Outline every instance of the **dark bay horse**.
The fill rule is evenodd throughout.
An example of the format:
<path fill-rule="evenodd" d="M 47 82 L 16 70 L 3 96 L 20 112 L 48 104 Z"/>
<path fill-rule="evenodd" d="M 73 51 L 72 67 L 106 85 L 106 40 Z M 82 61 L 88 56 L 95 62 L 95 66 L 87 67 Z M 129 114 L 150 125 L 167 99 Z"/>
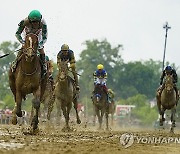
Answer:
<path fill-rule="evenodd" d="M 109 107 L 108 114 L 112 115 L 111 116 L 111 126 L 115 125 L 114 124 L 114 116 L 116 108 L 115 102 L 113 100 L 110 104 L 109 102 Z M 93 120 L 93 124 L 95 127 L 96 119 L 96 114 L 94 104 L 93 107 L 93 115 L 94 113 L 93 117 L 94 115 Z"/>
<path fill-rule="evenodd" d="M 95 84 L 94 94 L 92 98 L 94 111 L 95 111 L 95 116 L 99 117 L 98 118 L 99 125 L 99 129 L 103 128 L 102 127 L 102 123 L 104 114 L 105 114 L 106 122 L 106 128 L 108 131 L 109 127 L 108 121 L 109 107 L 109 103 L 107 101 L 107 95 L 104 89 L 103 85 L 99 84 L 97 84 L 96 86 Z"/>
<path fill-rule="evenodd" d="M 26 35 L 25 40 L 25 44 L 22 48 L 22 54 L 17 65 L 15 72 L 10 71 L 9 69 L 9 82 L 11 90 L 14 96 L 15 101 L 15 105 L 13 110 L 12 121 L 13 125 L 17 124 L 17 119 L 16 114 L 18 117 L 22 117 L 22 112 L 21 107 L 22 99 L 26 100 L 25 99 L 26 95 L 32 93 L 34 97 L 32 101 L 32 104 L 36 111 L 36 113 L 32 120 L 31 125 L 33 129 L 33 131 L 37 129 L 39 121 L 38 120 L 38 114 L 40 106 L 40 99 L 42 95 L 41 86 L 41 66 L 40 59 L 37 55 L 38 45 L 38 36 L 34 34 L 31 33 Z"/>
<path fill-rule="evenodd" d="M 171 110 L 171 123 L 172 121 L 170 132 L 174 132 L 175 122 L 176 104 L 177 106 L 176 102 L 177 103 L 176 97 L 176 93 L 174 88 L 173 77 L 172 75 L 166 75 L 165 77 L 164 84 L 164 88 L 161 94 L 161 96 L 156 95 L 157 101 L 158 110 L 160 115 L 160 126 L 163 126 L 163 122 L 165 121 L 164 114 L 166 109 L 169 110 Z"/>
<path fill-rule="evenodd" d="M 68 61 L 62 61 L 58 64 L 59 72 L 57 76 L 57 79 L 55 89 L 55 96 L 57 100 L 57 106 L 61 106 L 61 110 L 62 109 L 66 124 L 64 128 L 63 129 L 65 132 L 66 130 L 68 131 L 70 130 L 69 123 L 69 117 L 70 111 L 72 107 L 72 103 L 74 104 L 74 108 L 76 112 L 76 116 L 77 122 L 79 125 L 81 122 L 78 114 L 77 107 L 77 97 L 76 90 L 75 88 L 73 79 L 68 75 Z M 58 107 L 57 110 L 60 110 Z"/>

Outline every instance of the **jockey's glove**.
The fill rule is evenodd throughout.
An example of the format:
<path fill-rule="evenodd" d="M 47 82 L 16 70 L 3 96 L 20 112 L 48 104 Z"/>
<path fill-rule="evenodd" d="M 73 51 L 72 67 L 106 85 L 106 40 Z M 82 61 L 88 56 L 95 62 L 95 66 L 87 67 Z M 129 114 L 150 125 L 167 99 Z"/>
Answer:
<path fill-rule="evenodd" d="M 20 40 L 20 42 L 23 46 L 25 43 L 25 42 L 22 38 L 22 40 Z"/>
<path fill-rule="evenodd" d="M 43 40 L 42 42 L 41 40 L 39 43 L 39 46 L 43 46 L 44 44 Z"/>
<path fill-rule="evenodd" d="M 70 68 L 75 68 L 75 63 L 71 63 L 69 67 Z"/>

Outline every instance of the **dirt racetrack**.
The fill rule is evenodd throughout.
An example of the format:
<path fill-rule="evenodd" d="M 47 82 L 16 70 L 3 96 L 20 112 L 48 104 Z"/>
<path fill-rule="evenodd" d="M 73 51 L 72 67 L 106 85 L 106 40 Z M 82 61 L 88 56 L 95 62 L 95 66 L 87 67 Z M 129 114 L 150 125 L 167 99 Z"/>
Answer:
<path fill-rule="evenodd" d="M 176 130 L 175 134 L 169 134 L 167 130 L 160 131 L 141 129 L 143 130 L 135 129 L 115 129 L 115 131 L 99 131 L 95 128 L 84 128 L 82 125 L 78 127 L 72 132 L 62 132 L 60 127 L 55 126 L 51 125 L 47 126 L 46 125 L 40 126 L 40 130 L 38 135 L 24 135 L 23 132 L 28 127 L 27 125 L 23 126 L 4 125 L 0 125 L 0 154 L 82 154 L 80 153 L 87 154 L 91 153 L 94 154 L 128 154 L 139 154 L 143 153 L 150 154 L 160 154 L 158 153 L 167 154 L 171 153 L 173 154 L 180 153 L 180 140 L 176 140 L 176 144 L 173 139 L 180 137 L 180 133 Z M 125 133 L 132 134 L 137 137 L 132 144 L 130 138 L 129 142 L 130 146 L 126 148 L 126 145 L 122 145 L 123 143 L 123 139 L 121 135 Z M 157 138 L 162 137 L 166 140 L 157 140 L 157 142 L 150 142 L 146 140 L 153 137 Z M 170 138 L 172 140 L 167 140 Z"/>

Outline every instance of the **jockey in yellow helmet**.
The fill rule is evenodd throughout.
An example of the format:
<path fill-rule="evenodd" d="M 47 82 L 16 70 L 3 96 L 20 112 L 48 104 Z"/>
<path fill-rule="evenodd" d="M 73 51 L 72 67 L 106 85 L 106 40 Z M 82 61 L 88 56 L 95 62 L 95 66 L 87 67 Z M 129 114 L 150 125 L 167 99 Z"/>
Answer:
<path fill-rule="evenodd" d="M 95 71 L 93 75 L 94 77 L 94 83 L 95 85 L 100 84 L 104 86 L 104 89 L 106 93 L 108 93 L 107 90 L 106 82 L 107 78 L 107 74 L 106 70 L 105 70 L 103 65 L 102 64 L 98 64 L 97 66 L 97 70 Z"/>

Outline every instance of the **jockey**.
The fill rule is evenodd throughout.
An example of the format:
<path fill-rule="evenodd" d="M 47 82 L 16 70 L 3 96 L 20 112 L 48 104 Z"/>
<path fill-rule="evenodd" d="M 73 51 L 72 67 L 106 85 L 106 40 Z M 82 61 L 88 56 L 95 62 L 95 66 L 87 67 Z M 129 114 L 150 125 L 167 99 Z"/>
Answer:
<path fill-rule="evenodd" d="M 164 85 L 163 80 L 166 75 L 173 75 L 173 78 L 174 88 L 176 92 L 176 97 L 177 101 L 179 97 L 178 94 L 179 96 L 178 91 L 178 90 L 176 86 L 177 80 L 178 82 L 178 77 L 175 69 L 174 69 L 170 66 L 166 66 L 165 70 L 162 72 L 160 79 L 160 84 L 161 86 L 158 90 L 159 96 L 161 96 L 161 94 L 164 88 Z"/>
<path fill-rule="evenodd" d="M 107 74 L 106 70 L 105 70 L 103 65 L 102 64 L 98 64 L 97 66 L 97 70 L 95 71 L 93 75 L 94 77 L 94 85 L 100 84 L 103 85 L 105 91 L 108 95 L 108 90 L 106 84 Z"/>
<path fill-rule="evenodd" d="M 111 90 L 113 89 L 108 89 L 108 90 L 109 103 L 114 103 L 114 97 L 115 95 L 113 91 Z"/>
<path fill-rule="evenodd" d="M 78 82 L 78 78 L 76 70 L 75 62 L 75 58 L 74 53 L 70 48 L 69 50 L 69 46 L 67 44 L 63 44 L 61 47 L 61 49 L 58 54 L 57 57 L 57 64 L 61 62 L 59 61 L 68 61 L 70 64 L 69 68 L 71 68 L 73 76 L 74 76 L 75 86 L 76 84 L 76 90 L 78 90 L 79 92 L 80 88 Z"/>
<path fill-rule="evenodd" d="M 21 35 L 23 32 L 25 35 L 29 33 L 33 33 L 37 35 L 38 35 L 39 41 L 39 45 L 38 50 L 40 53 L 40 58 L 43 64 L 43 73 L 41 74 L 45 75 L 47 70 L 47 68 L 45 64 L 45 58 L 44 45 L 47 39 L 47 26 L 45 21 L 42 17 L 41 13 L 37 10 L 33 10 L 29 13 L 28 17 L 24 19 L 18 24 L 18 28 L 15 35 L 18 40 L 22 45 L 23 46 L 25 42 L 23 37 Z M 14 62 L 13 61 L 12 69 L 13 73 L 15 71 L 18 60 L 22 53 L 22 50 L 20 50 Z"/>

